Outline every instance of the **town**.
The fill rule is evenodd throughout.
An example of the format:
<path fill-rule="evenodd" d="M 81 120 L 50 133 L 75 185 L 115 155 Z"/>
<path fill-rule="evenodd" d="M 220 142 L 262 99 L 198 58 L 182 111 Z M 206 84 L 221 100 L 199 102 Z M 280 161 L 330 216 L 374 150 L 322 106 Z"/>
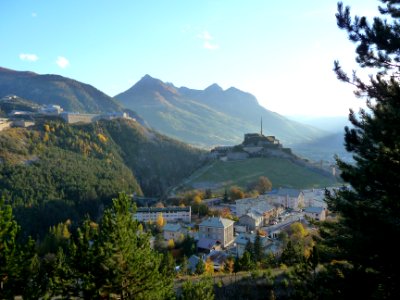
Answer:
<path fill-rule="evenodd" d="M 285 245 L 280 237 L 290 230 L 290 226 L 294 223 L 299 223 L 309 230 L 313 230 L 312 220 L 323 221 L 329 218 L 326 202 L 324 201 L 326 189 L 333 192 L 338 188 L 301 190 L 288 188 L 280 188 L 255 197 L 240 199 L 234 201 L 224 202 L 223 197 L 204 199 L 200 201 L 207 206 L 209 212 L 206 216 L 201 216 L 189 206 L 163 206 L 160 202 L 151 207 L 142 206 L 138 207 L 133 218 L 144 224 L 162 224 L 159 228 L 162 236 L 164 246 L 170 250 L 176 245 L 182 244 L 186 238 L 192 239 L 195 243 L 196 248 L 194 252 L 188 259 L 188 273 L 195 274 L 199 261 L 212 263 L 214 272 L 223 271 L 232 257 L 240 259 L 246 250 L 249 243 L 253 243 L 259 235 L 264 258 L 272 255 L 280 258 Z M 153 248 L 157 238 L 153 236 L 150 241 Z M 141 200 L 138 205 L 144 205 Z"/>

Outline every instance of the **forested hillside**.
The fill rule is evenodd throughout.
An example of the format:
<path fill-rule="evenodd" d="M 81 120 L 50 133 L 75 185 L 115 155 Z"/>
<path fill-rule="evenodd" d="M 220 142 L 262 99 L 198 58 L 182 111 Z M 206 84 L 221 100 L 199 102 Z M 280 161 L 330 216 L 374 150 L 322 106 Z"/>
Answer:
<path fill-rule="evenodd" d="M 164 191 L 169 187 L 177 184 L 184 178 L 188 176 L 202 164 L 202 155 L 206 152 L 160 134 L 155 131 L 148 129 L 135 122 L 123 120 L 112 122 L 101 122 L 102 126 L 115 143 L 119 147 L 121 155 L 125 163 L 133 172 L 138 180 L 145 195 L 152 196 L 161 196 Z"/>
<path fill-rule="evenodd" d="M 71 126 L 60 121 L 48 121 L 42 120 L 32 129 L 21 129 L 13 128 L 0 133 L 0 195 L 13 205 L 18 222 L 23 228 L 23 232 L 28 235 L 43 234 L 51 226 L 67 219 L 80 220 L 87 215 L 96 220 L 113 197 L 117 196 L 119 192 L 142 195 L 141 183 L 146 194 L 159 195 L 169 186 L 179 181 L 200 164 L 200 151 L 147 130 L 134 121 L 126 120 L 102 121 L 97 123 Z"/>

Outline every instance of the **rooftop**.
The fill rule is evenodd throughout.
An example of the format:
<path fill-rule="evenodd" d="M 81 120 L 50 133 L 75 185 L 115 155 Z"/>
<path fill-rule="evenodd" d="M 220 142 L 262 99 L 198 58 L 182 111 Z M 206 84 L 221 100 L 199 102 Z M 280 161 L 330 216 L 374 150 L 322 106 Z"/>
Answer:
<path fill-rule="evenodd" d="M 164 231 L 179 232 L 182 228 L 180 224 L 171 223 L 167 223 L 163 228 Z"/>
<path fill-rule="evenodd" d="M 220 244 L 220 242 L 214 239 L 202 238 L 197 242 L 197 247 L 202 249 L 206 249 L 211 250 L 215 245 Z"/>
<path fill-rule="evenodd" d="M 275 195 L 280 196 L 297 197 L 303 192 L 297 189 L 287 188 L 280 188 L 277 190 L 271 191 L 271 192 L 267 194 L 273 196 Z"/>
<path fill-rule="evenodd" d="M 234 221 L 232 221 L 232 220 L 219 217 L 211 217 L 213 218 L 209 218 L 200 223 L 199 226 L 214 227 L 221 228 L 225 228 L 230 226 L 233 225 Z"/>
<path fill-rule="evenodd" d="M 191 209 L 191 207 L 190 206 L 186 207 L 182 207 L 175 206 L 171 207 L 161 207 L 163 208 L 155 207 L 143 207 L 137 208 L 137 210 L 136 212 L 158 212 L 168 212 L 175 211 L 173 212 L 180 211 L 188 211 L 188 213 Z"/>
<path fill-rule="evenodd" d="M 314 213 L 319 214 L 326 209 L 323 207 L 308 207 L 304 209 L 304 212 L 310 213 Z"/>

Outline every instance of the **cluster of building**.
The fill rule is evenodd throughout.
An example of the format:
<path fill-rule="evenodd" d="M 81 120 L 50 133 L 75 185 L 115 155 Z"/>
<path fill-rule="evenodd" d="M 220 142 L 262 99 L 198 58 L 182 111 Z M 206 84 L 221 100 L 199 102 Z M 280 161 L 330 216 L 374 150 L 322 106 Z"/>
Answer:
<path fill-rule="evenodd" d="M 255 230 L 261 230 L 266 234 L 260 238 L 264 252 L 276 253 L 280 251 L 279 244 L 275 238 L 280 229 L 272 229 L 277 221 L 288 215 L 288 211 L 317 220 L 325 220 L 327 209 L 324 199 L 325 191 L 320 189 L 303 190 L 291 189 L 279 189 L 258 197 L 235 200 L 235 204 L 223 204 L 219 198 L 203 200 L 206 204 L 213 208 L 231 205 L 234 215 L 238 217 L 238 222 L 223 217 L 208 217 L 198 224 L 198 232 L 191 230 L 196 226 L 192 223 L 191 212 L 191 207 L 142 207 L 137 209 L 134 218 L 142 222 L 155 222 L 160 215 L 168 222 L 163 228 L 163 235 L 165 240 L 181 241 L 187 235 L 194 237 L 197 242 L 198 251 L 204 255 L 190 257 L 193 265 L 200 259 L 212 259 L 215 269 L 221 268 L 227 257 L 232 256 L 242 256 L 248 242 L 254 242 L 256 235 Z"/>
<path fill-rule="evenodd" d="M 33 108 L 32 107 L 32 111 L 18 110 L 12 110 L 7 114 L 8 118 L 0 119 L 0 131 L 7 128 L 12 127 L 25 127 L 34 126 L 34 117 L 49 116 L 57 116 L 62 118 L 65 122 L 70 124 L 77 123 L 89 123 L 97 121 L 101 119 L 112 120 L 112 119 L 121 118 L 135 120 L 135 119 L 130 117 L 126 112 L 114 112 L 102 114 L 92 114 L 72 112 L 67 112 L 59 105 L 49 104 L 51 105 L 44 105 Z M 0 100 L 6 102 L 10 102 L 10 103 L 19 97 L 15 96 L 7 96 Z"/>

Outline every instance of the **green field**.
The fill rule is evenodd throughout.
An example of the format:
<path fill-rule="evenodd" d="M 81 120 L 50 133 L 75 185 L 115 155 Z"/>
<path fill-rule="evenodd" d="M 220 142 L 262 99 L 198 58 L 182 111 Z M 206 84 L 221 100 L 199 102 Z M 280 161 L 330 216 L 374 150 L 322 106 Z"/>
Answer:
<path fill-rule="evenodd" d="M 184 184 L 184 188 L 198 188 L 200 189 L 211 188 L 216 190 L 235 185 L 246 188 L 248 184 L 255 181 L 261 176 L 265 176 L 269 178 L 274 188 L 283 187 L 289 187 L 302 189 L 311 188 L 323 188 L 328 186 L 337 185 L 337 180 L 332 176 L 324 176 L 312 169 L 294 163 L 287 159 L 272 157 L 270 158 L 254 158 L 241 161 L 230 161 L 228 162 L 216 161 L 202 168 L 192 175 Z"/>

